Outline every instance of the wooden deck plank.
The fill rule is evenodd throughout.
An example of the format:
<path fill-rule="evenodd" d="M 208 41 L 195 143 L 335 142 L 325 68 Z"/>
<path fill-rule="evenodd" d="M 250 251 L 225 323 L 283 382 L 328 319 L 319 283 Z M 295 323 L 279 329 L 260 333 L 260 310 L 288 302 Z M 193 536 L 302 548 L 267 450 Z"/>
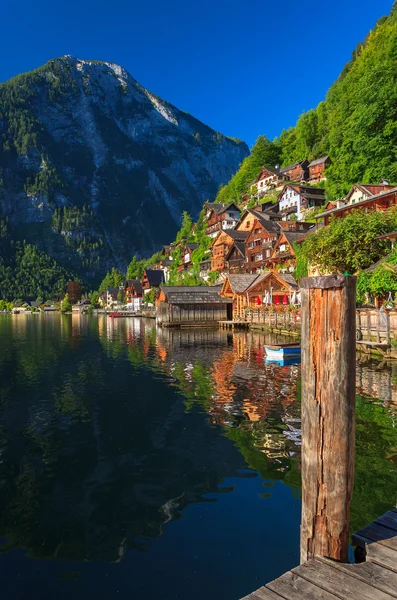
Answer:
<path fill-rule="evenodd" d="M 396 551 L 392 550 L 389 548 L 380 544 L 372 542 L 372 541 L 362 537 L 356 540 L 361 542 L 366 551 L 367 561 L 370 561 L 396 572 L 397 572 L 397 562 Z"/>
<path fill-rule="evenodd" d="M 246 596 L 241 600 L 284 600 L 279 595 L 264 587 L 262 587 L 247 596 Z"/>
<path fill-rule="evenodd" d="M 319 560 L 333 567 L 349 574 L 391 595 L 393 598 L 397 598 L 397 573 L 396 573 L 373 562 L 366 562 L 358 564 L 354 564 L 338 563 L 325 558 L 320 558 Z"/>
<path fill-rule="evenodd" d="M 365 538 L 386 546 L 392 549 L 397 551 L 397 532 L 394 530 L 377 523 L 372 523 L 355 534 L 353 534 L 352 539 L 353 545 L 361 545 L 359 544 L 355 544 L 353 541 L 360 537 Z"/>
<path fill-rule="evenodd" d="M 320 588 L 316 585 L 302 578 L 295 573 L 287 572 L 287 573 L 266 585 L 267 588 L 279 594 L 284 600 L 339 600 L 338 597 Z"/>
<path fill-rule="evenodd" d="M 316 585 L 330 592 L 342 600 L 357 600 L 358 597 L 361 600 L 394 600 L 391 595 L 370 585 L 351 575 L 328 565 L 316 559 L 303 564 L 292 571 Z"/>

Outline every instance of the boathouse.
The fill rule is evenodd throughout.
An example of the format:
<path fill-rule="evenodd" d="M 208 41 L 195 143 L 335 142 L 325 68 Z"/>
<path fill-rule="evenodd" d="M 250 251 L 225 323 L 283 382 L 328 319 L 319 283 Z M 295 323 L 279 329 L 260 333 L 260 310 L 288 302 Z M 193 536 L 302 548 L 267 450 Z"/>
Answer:
<path fill-rule="evenodd" d="M 230 299 L 220 297 L 221 286 L 161 286 L 156 301 L 156 324 L 163 326 L 208 326 L 217 324 L 219 321 L 230 319 L 232 314 L 231 308 L 232 304 Z"/>
<path fill-rule="evenodd" d="M 244 316 L 244 310 L 248 305 L 248 301 L 246 293 L 247 289 L 251 286 L 258 277 L 258 274 L 227 274 L 221 289 L 220 293 L 223 298 L 232 301 L 233 310 L 232 312 L 233 320 L 240 319 Z"/>

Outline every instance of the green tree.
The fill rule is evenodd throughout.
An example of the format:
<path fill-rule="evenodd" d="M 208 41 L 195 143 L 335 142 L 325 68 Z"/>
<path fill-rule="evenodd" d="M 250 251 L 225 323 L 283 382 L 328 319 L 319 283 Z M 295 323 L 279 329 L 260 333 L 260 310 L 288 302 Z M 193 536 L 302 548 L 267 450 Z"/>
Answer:
<path fill-rule="evenodd" d="M 72 309 L 72 304 L 69 298 L 68 293 L 66 293 L 61 303 L 61 312 L 63 313 L 70 312 Z"/>

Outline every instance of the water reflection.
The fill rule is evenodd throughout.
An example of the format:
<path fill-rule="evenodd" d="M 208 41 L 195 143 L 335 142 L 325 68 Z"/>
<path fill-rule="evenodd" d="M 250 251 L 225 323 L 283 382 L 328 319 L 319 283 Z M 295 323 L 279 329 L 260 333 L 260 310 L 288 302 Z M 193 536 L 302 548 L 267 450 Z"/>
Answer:
<path fill-rule="evenodd" d="M 280 481 L 298 498 L 300 485 L 300 366 L 265 363 L 264 344 L 285 341 L 281 336 L 251 332 L 228 333 L 222 330 L 186 330 L 156 329 L 154 321 L 41 315 L 20 316 L 0 318 L 0 504 L 0 534 L 6 538 L 2 551 L 18 548 L 27 548 L 29 556 L 79 560 L 121 562 L 129 549 L 145 550 L 150 547 L 148 540 L 158 538 L 169 523 L 179 519 L 188 505 L 217 502 L 221 494 L 233 494 L 234 486 L 222 485 L 226 478 L 261 477 L 261 500 L 281 497 L 276 482 Z M 352 530 L 357 529 L 394 505 L 397 486 L 397 435 L 395 424 L 397 401 L 397 365 L 358 359 L 357 449 L 356 486 L 352 510 Z M 268 579 L 290 567 L 299 554 L 292 541 Z M 258 505 L 256 518 L 271 527 L 271 520 L 286 518 L 281 513 L 270 518 L 265 505 Z M 291 510 L 294 541 L 299 531 L 299 512 Z M 237 515 L 244 505 L 236 496 L 233 514 Z"/>

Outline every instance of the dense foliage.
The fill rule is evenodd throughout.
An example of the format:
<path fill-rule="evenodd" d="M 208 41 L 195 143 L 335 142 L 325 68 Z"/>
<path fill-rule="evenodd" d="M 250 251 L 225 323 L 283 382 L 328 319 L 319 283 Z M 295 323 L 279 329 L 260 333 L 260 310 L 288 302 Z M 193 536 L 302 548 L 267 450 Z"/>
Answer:
<path fill-rule="evenodd" d="M 320 273 L 342 273 L 346 272 L 353 274 L 370 266 L 389 252 L 390 243 L 376 239 L 381 235 L 397 229 L 397 213 L 394 208 L 387 211 L 375 212 L 355 211 L 347 215 L 342 219 L 334 218 L 327 227 L 322 228 L 306 238 L 301 246 L 300 257 L 302 261 L 306 259 L 312 268 L 316 269 Z"/>
<path fill-rule="evenodd" d="M 75 275 L 44 253 L 40 251 L 33 245 L 13 239 L 6 222 L 0 220 L 0 299 L 7 300 L 12 300 L 20 298 L 27 299 L 35 299 L 39 297 L 45 300 L 55 295 L 60 295 L 64 293 L 67 284 L 70 280 L 75 279 Z"/>

